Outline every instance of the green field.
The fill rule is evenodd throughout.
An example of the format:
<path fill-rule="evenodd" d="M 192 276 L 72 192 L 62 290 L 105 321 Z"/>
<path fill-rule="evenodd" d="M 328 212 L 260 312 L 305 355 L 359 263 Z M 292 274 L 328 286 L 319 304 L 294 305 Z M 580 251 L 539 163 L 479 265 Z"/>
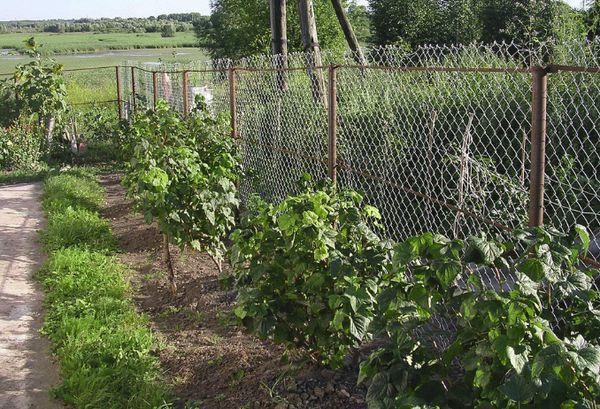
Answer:
<path fill-rule="evenodd" d="M 106 51 L 82 54 L 57 55 L 52 57 L 63 65 L 67 69 L 121 65 L 128 60 L 144 62 L 186 62 L 198 60 L 206 60 L 208 57 L 204 50 L 199 48 L 166 48 L 164 49 L 151 49 L 112 51 Z M 77 103 L 112 100 L 116 99 L 115 69 L 110 68 L 88 71 L 66 72 L 65 77 L 68 88 L 69 102 Z M 21 55 L 6 55 L 0 57 L 0 73 L 7 74 L 12 72 L 17 64 L 29 62 L 29 57 Z"/>
<path fill-rule="evenodd" d="M 164 38 L 158 33 L 116 33 L 106 34 L 84 33 L 67 33 L 63 34 L 35 33 L 36 40 L 42 47 L 42 51 L 64 65 L 66 70 L 81 68 L 122 65 L 127 60 L 143 62 L 187 62 L 197 60 L 204 60 L 208 57 L 203 49 L 195 48 L 197 42 L 192 32 L 182 32 L 171 38 Z M 65 73 L 69 94 L 69 102 L 76 103 L 112 100 L 116 98 L 115 72 L 113 68 L 90 71 L 70 72 Z M 9 34 L 0 34 L 0 49 L 4 49 L 4 53 L 0 55 L 0 74 L 11 74 L 16 65 L 26 63 L 31 58 L 16 51 L 23 47 L 23 42 L 33 34 L 26 33 L 11 33 Z"/>
<path fill-rule="evenodd" d="M 198 43 L 193 32 L 178 32 L 174 38 L 163 38 L 160 33 L 54 33 L 14 33 L 0 34 L 0 49 L 10 49 L 19 51 L 24 49 L 24 40 L 32 36 L 43 46 L 42 51 L 48 54 L 60 54 L 90 52 L 113 50 L 186 47 L 194 47 Z"/>

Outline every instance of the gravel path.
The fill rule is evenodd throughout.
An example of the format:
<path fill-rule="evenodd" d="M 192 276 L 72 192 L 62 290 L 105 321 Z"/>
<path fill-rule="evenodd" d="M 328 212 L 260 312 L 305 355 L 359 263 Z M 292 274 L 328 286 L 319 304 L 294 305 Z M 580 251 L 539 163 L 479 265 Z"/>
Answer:
<path fill-rule="evenodd" d="M 41 325 L 41 307 L 42 293 L 38 285 L 33 281 L 32 276 L 43 260 L 38 241 L 38 232 L 44 220 L 40 205 L 41 183 L 0 187 L 0 409 L 18 409 L 31 408 L 50 409 L 64 407 L 49 397 L 48 389 L 58 381 L 57 371 L 50 359 L 48 343 L 38 332 Z"/>

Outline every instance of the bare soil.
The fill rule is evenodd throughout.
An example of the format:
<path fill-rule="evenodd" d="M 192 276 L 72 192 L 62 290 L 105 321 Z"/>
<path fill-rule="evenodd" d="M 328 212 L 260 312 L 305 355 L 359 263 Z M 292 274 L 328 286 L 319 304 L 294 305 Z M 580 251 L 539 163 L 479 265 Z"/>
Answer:
<path fill-rule="evenodd" d="M 182 253 L 178 248 L 171 246 L 178 287 L 176 298 L 171 295 L 166 275 L 166 266 L 162 258 L 162 238 L 155 224 L 147 225 L 142 216 L 134 212 L 132 204 L 126 197 L 117 174 L 102 176 L 101 181 L 107 191 L 107 203 L 102 215 L 111 221 L 121 249 L 120 259 L 132 269 L 131 279 L 138 309 L 149 317 L 150 324 L 163 345 L 157 353 L 168 380 L 177 398 L 177 407 L 200 407 L 204 409 L 227 408 L 365 408 L 364 389 L 355 387 L 356 367 L 350 368 L 344 372 L 334 372 L 303 359 L 297 359 L 291 364 L 283 364 L 283 348 L 268 341 L 260 340 L 236 326 L 232 312 L 236 294 L 220 289 L 218 270 L 208 255 L 189 250 Z"/>

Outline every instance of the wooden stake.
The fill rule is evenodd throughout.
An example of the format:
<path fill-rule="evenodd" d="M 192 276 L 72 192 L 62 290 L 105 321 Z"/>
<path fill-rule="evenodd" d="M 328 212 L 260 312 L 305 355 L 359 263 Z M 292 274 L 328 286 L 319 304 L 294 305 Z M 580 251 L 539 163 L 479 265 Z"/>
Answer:
<path fill-rule="evenodd" d="M 275 59 L 280 57 L 280 64 L 274 59 L 274 68 L 279 68 L 283 70 L 287 69 L 288 44 L 287 43 L 287 23 L 286 0 L 270 0 L 270 18 L 272 38 L 272 53 Z M 288 89 L 286 72 L 282 71 L 277 71 L 277 86 L 284 91 Z"/>
<path fill-rule="evenodd" d="M 325 82 L 322 69 L 322 60 L 321 51 L 319 43 L 315 16 L 313 2 L 312 0 L 298 0 L 301 30 L 303 46 L 306 53 L 307 71 L 310 79 L 314 102 L 321 103 L 327 108 L 327 100 L 325 92 Z"/>
<path fill-rule="evenodd" d="M 359 65 L 364 66 L 366 65 L 366 60 L 354 31 L 342 4 L 340 0 L 332 0 L 332 4 L 339 22 L 341 26 L 349 46 L 353 53 L 354 58 Z"/>

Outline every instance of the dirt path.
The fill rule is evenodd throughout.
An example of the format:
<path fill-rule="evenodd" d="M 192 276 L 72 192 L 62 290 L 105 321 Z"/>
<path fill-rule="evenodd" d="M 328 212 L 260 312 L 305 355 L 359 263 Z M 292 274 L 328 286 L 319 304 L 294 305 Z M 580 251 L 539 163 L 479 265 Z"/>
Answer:
<path fill-rule="evenodd" d="M 48 389 L 58 381 L 57 371 L 49 357 L 48 343 L 38 332 L 41 325 L 41 304 L 42 296 L 40 288 L 33 282 L 32 275 L 39 266 L 42 257 L 38 242 L 38 232 L 44 220 L 40 205 L 41 184 L 20 184 L 12 186 L 0 187 L 0 409 L 42 408 L 47 409 L 63 407 L 48 396 Z"/>

